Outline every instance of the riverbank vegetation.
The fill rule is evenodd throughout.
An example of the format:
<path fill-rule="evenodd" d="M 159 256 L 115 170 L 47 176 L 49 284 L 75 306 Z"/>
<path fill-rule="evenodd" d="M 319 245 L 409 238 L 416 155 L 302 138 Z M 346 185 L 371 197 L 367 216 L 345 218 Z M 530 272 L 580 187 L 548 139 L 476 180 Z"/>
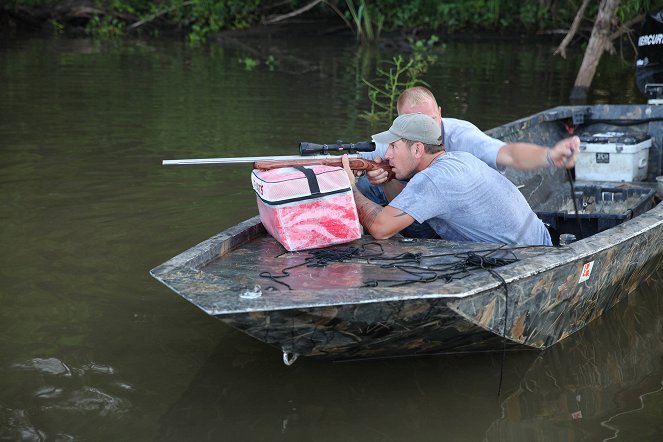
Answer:
<path fill-rule="evenodd" d="M 104 40 L 136 36 L 158 37 L 168 34 L 182 35 L 192 47 L 204 44 L 211 36 L 223 31 L 273 28 L 276 24 L 293 34 L 304 25 L 313 25 L 319 36 L 340 32 L 351 33 L 361 45 L 368 45 L 381 40 L 383 35 L 398 36 L 403 40 L 423 42 L 422 36 L 442 36 L 449 38 L 463 35 L 474 37 L 482 33 L 490 38 L 502 35 L 531 37 L 545 35 L 561 41 L 556 53 L 564 58 L 568 47 L 586 45 L 585 54 L 571 98 L 583 102 L 603 52 L 616 53 L 614 41 L 627 42 L 620 47 L 636 52 L 633 33 L 648 12 L 660 5 L 660 0 L 479 0 L 413 0 L 404 2 L 399 0 L 5 0 L 0 7 L 0 32 L 17 34 L 24 31 L 37 31 L 55 34 L 82 35 Z M 387 69 L 377 72 L 385 80 L 384 87 L 365 80 L 373 108 L 364 116 L 370 120 L 393 114 L 393 93 L 402 86 L 420 82 L 421 68 L 435 61 L 421 57 L 411 43 L 403 45 L 403 49 L 415 55 L 408 59 L 394 58 Z M 242 60 L 248 70 L 254 68 L 259 61 L 249 56 Z M 265 61 L 271 70 L 276 62 L 273 58 Z"/>
<path fill-rule="evenodd" d="M 54 33 L 82 34 L 102 38 L 114 38 L 138 34 L 156 36 L 174 32 L 183 34 L 192 45 L 204 42 L 210 34 L 220 31 L 242 29 L 279 23 L 295 24 L 315 20 L 327 22 L 329 30 L 351 29 L 358 41 L 365 43 L 376 40 L 385 32 L 399 32 L 410 33 L 425 32 L 449 35 L 472 32 L 481 32 L 536 35 L 565 35 L 574 20 L 580 7 L 584 7 L 583 20 L 579 21 L 576 35 L 588 37 L 592 27 L 592 19 L 599 11 L 599 0 L 586 1 L 574 0 L 536 0 L 525 2 L 518 0 L 414 0 L 406 2 L 395 0 L 98 0 L 7 0 L 0 7 L 0 26 L 13 32 L 41 30 Z M 619 23 L 626 23 L 654 7 L 655 0 L 622 0 L 619 4 L 614 16 Z"/>

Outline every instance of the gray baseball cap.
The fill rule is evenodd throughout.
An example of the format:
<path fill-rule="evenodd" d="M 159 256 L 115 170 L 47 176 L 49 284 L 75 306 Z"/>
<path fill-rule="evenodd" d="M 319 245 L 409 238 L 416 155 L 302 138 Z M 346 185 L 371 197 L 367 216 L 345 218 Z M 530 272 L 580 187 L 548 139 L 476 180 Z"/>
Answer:
<path fill-rule="evenodd" d="M 397 116 L 389 130 L 376 134 L 372 136 L 373 141 L 377 143 L 390 144 L 402 138 L 412 141 L 418 141 L 425 144 L 438 145 L 442 145 L 441 126 L 431 117 L 422 113 L 414 113 Z"/>

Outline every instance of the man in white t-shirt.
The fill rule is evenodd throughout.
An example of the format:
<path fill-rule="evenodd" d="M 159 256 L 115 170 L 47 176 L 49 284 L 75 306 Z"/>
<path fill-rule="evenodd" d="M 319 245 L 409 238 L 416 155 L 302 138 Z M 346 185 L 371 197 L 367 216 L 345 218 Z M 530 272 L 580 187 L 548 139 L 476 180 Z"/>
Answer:
<path fill-rule="evenodd" d="M 551 240 L 547 230 L 514 184 L 497 171 L 467 152 L 445 152 L 440 126 L 434 119 L 421 113 L 402 115 L 395 119 L 389 130 L 373 136 L 375 141 L 386 144 L 385 159 L 390 165 L 396 177 L 393 197 L 385 207 L 370 200 L 357 189 L 353 172 L 349 168 L 346 155 L 343 160 L 352 186 L 360 221 L 370 234 L 377 239 L 389 238 L 415 222 L 426 223 L 442 238 L 450 240 L 530 245 L 551 245 Z M 401 180 L 409 180 L 406 187 Z"/>

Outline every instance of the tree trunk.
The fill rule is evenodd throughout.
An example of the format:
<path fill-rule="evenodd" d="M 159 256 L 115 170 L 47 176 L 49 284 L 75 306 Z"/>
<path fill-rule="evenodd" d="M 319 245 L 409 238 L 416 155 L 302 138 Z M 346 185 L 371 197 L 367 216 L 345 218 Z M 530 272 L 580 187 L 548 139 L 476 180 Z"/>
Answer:
<path fill-rule="evenodd" d="M 597 69 L 602 54 L 611 47 L 610 36 L 612 19 L 619 4 L 619 0 L 602 0 L 600 4 L 599 9 L 585 54 L 573 88 L 570 95 L 570 101 L 574 103 L 585 103 L 588 90 Z"/>
<path fill-rule="evenodd" d="M 566 49 L 572 40 L 576 33 L 584 16 L 584 13 L 588 5 L 590 0 L 583 0 L 583 2 L 579 8 L 571 26 L 567 34 L 559 46 L 555 51 L 553 55 L 561 54 L 562 58 L 566 59 Z"/>

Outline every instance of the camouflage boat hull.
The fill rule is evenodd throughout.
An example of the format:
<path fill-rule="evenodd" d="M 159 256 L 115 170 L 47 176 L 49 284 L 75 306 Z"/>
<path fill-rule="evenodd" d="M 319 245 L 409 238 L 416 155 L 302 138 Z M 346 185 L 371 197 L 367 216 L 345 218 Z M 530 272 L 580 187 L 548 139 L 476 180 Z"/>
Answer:
<path fill-rule="evenodd" d="M 663 107 L 646 105 L 560 107 L 493 129 L 490 134 L 506 141 L 522 140 L 549 145 L 568 135 L 564 129 L 585 120 L 604 127 L 631 125 L 652 137 L 647 183 L 575 183 L 622 190 L 645 189 L 637 212 L 631 212 L 623 223 L 562 247 L 526 247 L 489 245 L 432 240 L 411 240 L 395 238 L 378 242 L 382 250 L 380 258 L 369 258 L 376 242 L 368 236 L 338 248 L 353 247 L 366 252 L 341 261 L 313 267 L 306 264 L 311 256 L 305 252 L 285 253 L 282 247 L 267 234 L 256 216 L 199 244 L 151 271 L 151 275 L 206 312 L 255 338 L 280 349 L 287 364 L 300 355 L 334 359 L 365 358 L 511 349 L 544 349 L 577 332 L 629 294 L 643 280 L 658 269 L 663 251 L 663 206 L 654 195 L 653 177 L 660 175 L 663 138 Z M 570 192 L 565 172 L 553 169 L 537 173 L 509 172 L 508 177 L 519 187 L 534 209 L 558 194 Z M 517 257 L 494 268 L 469 267 L 467 257 L 488 256 Z M 384 263 L 404 254 L 418 257 L 416 262 L 393 267 Z M 448 270 L 464 259 L 465 269 L 457 274 Z"/>

